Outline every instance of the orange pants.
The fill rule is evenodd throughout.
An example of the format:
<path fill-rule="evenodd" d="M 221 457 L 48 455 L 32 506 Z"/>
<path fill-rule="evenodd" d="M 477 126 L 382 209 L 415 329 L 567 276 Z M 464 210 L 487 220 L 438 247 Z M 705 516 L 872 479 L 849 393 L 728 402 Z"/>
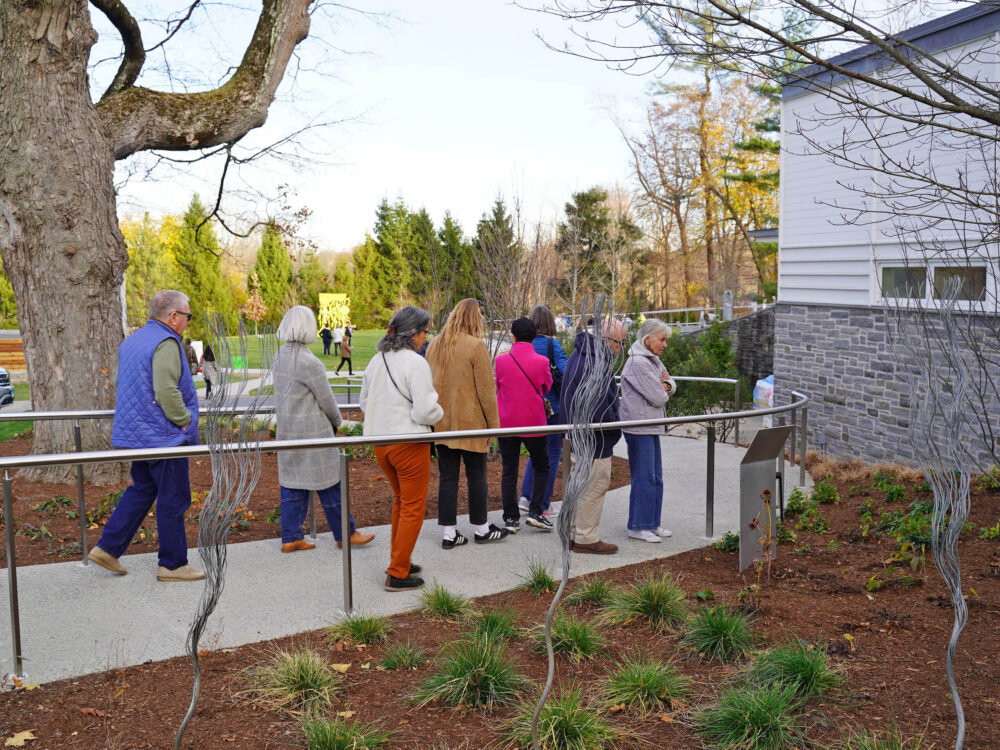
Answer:
<path fill-rule="evenodd" d="M 395 497 L 392 510 L 391 533 L 391 561 L 386 573 L 396 578 L 406 578 L 409 574 L 412 552 L 423 524 L 430 471 L 430 445 L 426 443 L 406 443 L 375 447 L 375 457 L 393 489 Z"/>

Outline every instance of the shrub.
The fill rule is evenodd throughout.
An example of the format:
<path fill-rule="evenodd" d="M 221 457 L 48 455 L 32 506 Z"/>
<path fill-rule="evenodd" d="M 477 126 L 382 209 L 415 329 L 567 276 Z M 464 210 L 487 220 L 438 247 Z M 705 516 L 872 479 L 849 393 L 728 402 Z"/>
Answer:
<path fill-rule="evenodd" d="M 462 619 L 472 611 L 472 605 L 469 599 L 458 594 L 452 593 L 442 584 L 436 582 L 420 591 L 421 611 L 430 616 L 455 620 Z"/>
<path fill-rule="evenodd" d="M 628 657 L 616 664 L 615 668 L 600 684 L 602 699 L 610 706 L 618 706 L 623 704 L 628 709 L 642 716 L 646 716 L 664 706 L 669 707 L 674 699 L 683 698 L 688 694 L 690 681 L 678 672 L 671 662 L 661 662 L 638 655 Z"/>
<path fill-rule="evenodd" d="M 806 511 L 810 505 L 810 501 L 801 489 L 796 487 L 791 492 L 784 506 L 784 515 L 787 517 L 792 517 L 800 514 Z"/>
<path fill-rule="evenodd" d="M 528 573 L 524 578 L 525 582 L 523 588 L 534 593 L 539 595 L 554 592 L 558 586 L 552 575 L 548 566 L 536 560 L 531 560 L 528 565 Z"/>
<path fill-rule="evenodd" d="M 438 661 L 438 673 L 431 676 L 418 688 L 411 701 L 424 706 L 435 701 L 454 706 L 490 707 L 512 703 L 528 682 L 517 670 L 516 666 L 506 658 L 504 641 L 485 638 L 466 638 L 446 647 Z"/>
<path fill-rule="evenodd" d="M 330 640 L 335 641 L 349 640 L 358 643 L 368 645 L 384 642 L 394 628 L 391 620 L 384 616 L 352 613 L 346 615 L 337 623 L 327 628 L 325 632 Z"/>
<path fill-rule="evenodd" d="M 793 688 L 776 685 L 748 689 L 735 687 L 725 690 L 721 695 L 718 703 L 702 711 L 695 719 L 696 728 L 711 747 L 736 750 L 790 750 L 805 743 L 804 721 L 799 711 L 799 703 Z"/>
<path fill-rule="evenodd" d="M 603 606 L 609 601 L 612 595 L 612 588 L 607 582 L 600 578 L 593 578 L 580 582 L 566 597 L 566 602 L 571 605 L 588 604 L 596 606 Z"/>
<path fill-rule="evenodd" d="M 751 651 L 756 638 L 749 617 L 726 605 L 720 605 L 702 609 L 690 619 L 684 640 L 705 658 L 725 663 L 738 660 Z"/>
<path fill-rule="evenodd" d="M 887 491 L 896 484 L 896 472 L 891 470 L 884 470 L 880 469 L 873 474 L 872 481 L 872 488 L 882 492 Z"/>
<path fill-rule="evenodd" d="M 243 673 L 252 686 L 247 692 L 263 705 L 274 710 L 294 710 L 320 708 L 329 705 L 340 684 L 340 678 L 319 654 L 305 648 L 292 652 L 278 651 L 266 662 L 250 668 Z"/>
<path fill-rule="evenodd" d="M 834 504 L 839 502 L 840 498 L 836 487 L 832 482 L 830 477 L 826 477 L 816 482 L 811 495 L 811 500 L 819 504 Z"/>
<path fill-rule="evenodd" d="M 715 549 L 727 552 L 738 552 L 740 545 L 740 538 L 739 534 L 730 531 L 726 531 L 720 540 L 711 544 Z"/>
<path fill-rule="evenodd" d="M 843 684 L 844 679 L 830 668 L 827 651 L 824 646 L 804 643 L 797 639 L 791 642 L 775 647 L 761 656 L 755 663 L 749 673 L 750 680 L 761 684 L 775 684 L 794 688 L 798 697 L 804 699 L 825 697 L 830 691 Z"/>
<path fill-rule="evenodd" d="M 601 718 L 599 714 L 583 705 L 581 690 L 574 688 L 561 691 L 561 695 L 550 697 L 542 707 L 537 724 L 538 747 L 542 750 L 599 750 L 616 744 L 618 737 L 614 729 Z M 536 703 L 522 703 L 508 727 L 507 740 L 519 748 L 532 748 L 531 729 Z"/>
<path fill-rule="evenodd" d="M 389 738 L 390 733 L 383 731 L 379 725 L 364 725 L 358 722 L 349 723 L 339 718 L 327 718 L 319 716 L 307 716 L 301 721 L 306 743 L 306 750 L 370 750 L 383 747 Z"/>
<path fill-rule="evenodd" d="M 386 646 L 384 650 L 385 656 L 378 664 L 388 670 L 405 669 L 414 669 L 426 661 L 423 649 L 409 642 Z"/>
<path fill-rule="evenodd" d="M 606 639 L 594 626 L 583 620 L 557 612 L 552 621 L 551 633 L 553 652 L 557 654 L 563 654 L 575 662 L 583 658 L 591 658 L 602 650 L 606 644 Z M 530 632 L 536 650 L 546 652 L 545 625 L 539 625 Z"/>
<path fill-rule="evenodd" d="M 600 623 L 612 625 L 627 625 L 638 620 L 644 620 L 657 629 L 666 629 L 683 621 L 687 614 L 685 601 L 686 593 L 668 573 L 658 578 L 650 576 L 641 580 L 628 589 L 615 589 L 611 599 L 600 615 Z"/>
<path fill-rule="evenodd" d="M 516 620 L 516 612 L 510 607 L 502 608 L 487 608 L 476 613 L 473 637 L 487 637 L 496 639 L 509 638 L 516 634 L 515 624 Z"/>
<path fill-rule="evenodd" d="M 791 528 L 791 527 L 780 521 L 777 524 L 775 537 L 779 544 L 791 544 L 797 542 L 797 535 Z"/>

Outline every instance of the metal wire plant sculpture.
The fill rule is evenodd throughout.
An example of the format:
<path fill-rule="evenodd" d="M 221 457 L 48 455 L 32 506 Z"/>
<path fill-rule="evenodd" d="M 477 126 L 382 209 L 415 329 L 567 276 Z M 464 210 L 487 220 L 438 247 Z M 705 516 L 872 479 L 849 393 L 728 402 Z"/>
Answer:
<path fill-rule="evenodd" d="M 561 580 L 546 614 L 545 625 L 545 636 L 548 664 L 547 678 L 533 714 L 531 730 L 533 749 L 538 750 L 538 723 L 540 714 L 553 686 L 555 662 L 551 631 L 552 621 L 568 582 L 570 571 L 570 538 L 574 525 L 578 501 L 587 489 L 593 477 L 593 457 L 596 446 L 596 431 L 592 425 L 603 417 L 601 413 L 609 382 L 613 382 L 620 361 L 628 349 L 623 345 L 618 355 L 600 341 L 601 333 L 609 322 L 621 313 L 615 309 L 613 300 L 601 295 L 592 300 L 584 299 L 580 319 L 594 336 L 592 356 L 581 357 L 582 365 L 581 378 L 573 398 L 569 403 L 561 402 L 563 421 L 570 428 L 567 433 L 573 456 L 582 457 L 571 461 L 570 474 L 564 489 L 562 506 L 556 524 L 562 555 Z M 564 460 L 571 460 L 570 456 L 564 456 Z"/>
<path fill-rule="evenodd" d="M 238 325 L 238 335 L 234 342 L 228 337 L 229 326 L 225 316 L 215 315 L 208 318 L 209 338 L 220 367 L 220 381 L 208 405 L 203 433 L 205 443 L 209 446 L 213 483 L 200 511 L 198 541 L 199 553 L 206 575 L 204 588 L 186 640 L 186 649 L 194 671 L 192 700 L 175 738 L 175 750 L 180 750 L 185 730 L 194 714 L 199 696 L 201 672 L 198 650 L 200 640 L 224 589 L 227 551 L 226 542 L 229 533 L 258 481 L 261 471 L 261 442 L 268 431 L 270 416 L 264 405 L 272 389 L 272 365 L 278 341 L 270 329 L 255 336 L 260 356 L 260 376 L 256 394 L 247 394 L 250 380 L 247 369 L 228 369 L 225 364 L 234 362 L 236 357 L 245 365 L 248 361 L 248 334 L 241 319 Z"/>
<path fill-rule="evenodd" d="M 885 304 L 894 355 L 907 386 L 910 403 L 909 439 L 915 455 L 933 491 L 934 503 L 931 524 L 931 549 L 934 562 L 951 595 L 954 617 L 946 655 L 946 673 L 957 717 L 956 750 L 962 749 L 965 732 L 965 716 L 954 672 L 954 661 L 958 639 L 968 619 L 968 608 L 963 594 L 958 549 L 959 537 L 969 515 L 971 478 L 977 463 L 963 441 L 968 439 L 974 406 L 970 386 L 979 365 L 967 347 L 963 346 L 955 315 L 956 302 L 959 296 L 959 285 L 953 282 L 942 292 L 939 304 L 929 310 L 925 304 Z"/>

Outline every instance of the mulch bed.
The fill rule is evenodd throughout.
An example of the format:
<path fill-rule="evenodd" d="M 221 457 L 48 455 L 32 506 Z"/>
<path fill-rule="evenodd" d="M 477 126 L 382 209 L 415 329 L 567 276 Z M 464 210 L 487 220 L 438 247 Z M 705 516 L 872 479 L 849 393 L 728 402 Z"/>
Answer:
<path fill-rule="evenodd" d="M 808 705 L 809 735 L 816 748 L 831 748 L 843 728 L 858 725 L 883 731 L 893 719 L 908 736 L 923 732 L 935 748 L 952 746 L 956 720 L 944 673 L 945 649 L 952 622 L 951 602 L 929 558 L 906 578 L 889 572 L 896 539 L 864 530 L 858 506 L 871 501 L 875 519 L 882 511 L 907 510 L 911 501 L 929 497 L 917 489 L 918 477 L 901 476 L 905 497 L 887 500 L 883 491 L 872 489 L 871 471 L 859 466 L 826 463 L 810 467 L 816 478 L 831 473 L 840 495 L 839 503 L 818 507 L 830 531 L 797 530 L 795 540 L 781 546 L 756 603 L 751 591 L 758 578 L 753 568 L 738 575 L 735 554 L 705 547 L 669 558 L 595 574 L 616 585 L 626 585 L 646 575 L 669 572 L 680 577 L 692 609 L 703 605 L 698 597 L 748 605 L 763 646 L 796 637 L 827 644 L 833 665 L 848 681 L 836 700 Z M 280 748 L 302 746 L 302 734 L 295 718 L 265 710 L 240 692 L 248 687 L 240 672 L 278 648 L 311 647 L 331 663 L 349 664 L 334 712 L 353 711 L 358 721 L 379 721 L 393 732 L 390 748 L 478 748 L 502 745 L 504 725 L 514 713 L 510 708 L 482 710 L 410 706 L 405 699 L 435 669 L 432 661 L 412 671 L 380 671 L 381 647 L 329 642 L 318 630 L 265 643 L 204 653 L 204 675 L 198 711 L 186 736 L 185 747 Z M 63 747 L 172 748 L 173 736 L 190 701 L 191 664 L 178 658 L 0 694 L 0 739 L 30 729 L 38 739 L 25 746 L 37 748 Z M 955 665 L 967 719 L 966 748 L 1000 748 L 1000 729 L 996 720 L 1000 657 L 995 646 L 1000 594 L 1000 541 L 979 539 L 979 527 L 995 525 L 1000 514 L 1000 492 L 979 486 L 972 501 L 973 530 L 962 536 L 961 557 L 971 616 L 959 645 Z M 678 668 L 693 681 L 691 699 L 642 719 L 625 712 L 606 711 L 603 717 L 621 733 L 616 748 L 703 748 L 691 722 L 695 712 L 709 703 L 743 665 L 707 664 L 682 643 L 680 632 L 660 633 L 639 624 L 603 630 L 609 646 L 599 657 L 577 663 L 557 658 L 557 684 L 579 686 L 592 698 L 596 682 L 620 655 L 631 653 L 676 660 Z M 396 629 L 393 639 L 411 641 L 436 654 L 469 627 L 412 612 L 392 618 Z M 514 591 L 477 599 L 476 606 L 509 606 L 516 612 L 519 626 L 527 628 L 541 622 L 552 595 Z M 511 640 L 507 653 L 537 686 L 545 679 L 546 660 L 520 635 Z M 573 607 L 577 616 L 592 617 L 594 609 Z"/>
<path fill-rule="evenodd" d="M 32 482 L 16 476 L 13 482 L 16 560 L 19 567 L 81 558 L 79 521 L 76 483 Z M 260 480 L 228 537 L 230 543 L 280 538 L 279 493 L 276 454 L 262 455 L 263 466 Z M 388 524 L 391 520 L 392 492 L 380 468 L 372 458 L 359 451 L 350 464 L 351 509 L 358 527 Z M 209 458 L 190 460 L 190 478 L 194 503 L 185 518 L 189 547 L 197 546 L 198 510 L 212 484 L 212 476 Z M 115 497 L 127 484 L 110 487 L 85 484 L 87 514 L 98 514 L 88 526 L 88 545 L 92 546 L 100 537 L 101 527 L 109 515 Z M 156 552 L 157 546 L 155 515 L 153 511 L 135 536 L 130 552 Z M 501 464 L 498 460 L 488 462 L 489 510 L 501 511 L 500 488 Z M 31 453 L 31 439 L 22 437 L 0 443 L 0 456 L 25 455 Z M 436 520 L 438 475 L 436 461 L 432 465 L 425 518 Z M 629 484 L 628 461 L 614 457 L 611 488 Z M 467 486 L 463 479 L 459 484 L 459 513 L 467 512 Z M 325 516 L 317 503 L 317 532 L 329 531 Z M 562 496 L 562 471 L 556 480 L 553 498 Z M 0 568 L 6 568 L 6 553 L 0 544 Z M 491 520 L 500 523 L 499 514 L 492 514 Z M 527 457 L 520 462 L 523 473 Z"/>

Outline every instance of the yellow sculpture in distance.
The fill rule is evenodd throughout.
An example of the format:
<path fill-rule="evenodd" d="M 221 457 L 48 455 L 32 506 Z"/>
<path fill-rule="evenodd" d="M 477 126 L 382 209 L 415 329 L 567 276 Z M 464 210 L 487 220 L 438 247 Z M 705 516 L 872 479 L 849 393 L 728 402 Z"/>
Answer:
<path fill-rule="evenodd" d="M 343 327 L 350 321 L 350 301 L 346 294 L 338 293 L 319 293 L 319 312 L 318 321 L 320 328 L 327 327 L 333 329 L 338 326 Z"/>

